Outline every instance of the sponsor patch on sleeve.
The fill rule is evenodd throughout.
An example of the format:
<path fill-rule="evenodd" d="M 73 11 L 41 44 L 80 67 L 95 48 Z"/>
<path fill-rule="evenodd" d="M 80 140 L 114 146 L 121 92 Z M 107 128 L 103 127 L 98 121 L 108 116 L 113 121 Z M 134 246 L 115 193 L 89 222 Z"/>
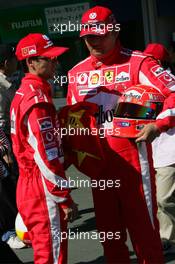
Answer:
<path fill-rule="evenodd" d="M 165 69 L 159 65 L 155 65 L 155 66 L 151 68 L 151 72 L 155 75 L 154 76 L 158 77 L 160 75 L 164 72 L 165 72 Z"/>
<path fill-rule="evenodd" d="M 40 128 L 40 131 L 44 131 L 50 129 L 54 128 L 53 127 L 53 125 L 51 117 L 42 117 L 44 118 L 40 118 L 37 120 Z"/>
<path fill-rule="evenodd" d="M 46 154 L 49 161 L 53 160 L 58 158 L 58 148 L 54 147 L 55 148 L 51 148 L 47 150 L 46 149 Z"/>
<path fill-rule="evenodd" d="M 44 142 L 45 149 L 47 149 L 51 147 L 56 146 L 56 142 L 54 133 L 53 129 L 51 130 L 44 131 L 40 134 L 42 134 L 43 144 Z"/>
<path fill-rule="evenodd" d="M 170 73 L 166 71 L 157 78 L 166 86 L 170 89 L 171 89 L 171 87 L 175 86 L 175 76 Z"/>

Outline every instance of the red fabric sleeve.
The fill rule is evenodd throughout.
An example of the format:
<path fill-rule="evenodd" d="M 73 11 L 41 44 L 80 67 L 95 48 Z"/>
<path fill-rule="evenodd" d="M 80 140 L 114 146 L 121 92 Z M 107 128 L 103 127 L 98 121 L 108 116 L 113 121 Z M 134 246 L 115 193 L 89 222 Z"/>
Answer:
<path fill-rule="evenodd" d="M 142 84 L 149 85 L 154 87 L 163 94 L 166 98 L 164 103 L 163 110 L 159 115 L 157 118 L 156 124 L 160 131 L 161 132 L 166 131 L 170 128 L 174 127 L 175 123 L 175 115 L 174 111 L 175 105 L 175 77 L 171 72 L 166 70 L 162 68 L 162 66 L 158 64 L 156 60 L 155 60 L 150 57 L 147 57 L 143 62 L 140 69 L 139 76 L 139 82 Z"/>

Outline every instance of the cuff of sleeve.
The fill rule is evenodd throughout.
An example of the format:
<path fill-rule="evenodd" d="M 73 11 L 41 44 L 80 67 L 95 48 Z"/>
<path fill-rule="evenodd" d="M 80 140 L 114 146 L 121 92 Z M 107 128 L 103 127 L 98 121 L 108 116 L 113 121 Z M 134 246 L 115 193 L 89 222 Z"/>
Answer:
<path fill-rule="evenodd" d="M 158 128 L 160 133 L 167 131 L 169 129 L 169 125 L 167 121 L 168 120 L 160 119 L 158 120 L 156 120 L 156 125 Z"/>

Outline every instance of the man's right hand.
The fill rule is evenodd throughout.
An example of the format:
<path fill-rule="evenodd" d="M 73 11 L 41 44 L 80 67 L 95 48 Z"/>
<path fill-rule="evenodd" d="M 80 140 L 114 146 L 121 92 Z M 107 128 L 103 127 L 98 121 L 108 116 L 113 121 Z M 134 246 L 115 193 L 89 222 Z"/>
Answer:
<path fill-rule="evenodd" d="M 147 143 L 151 143 L 154 139 L 160 135 L 160 132 L 158 128 L 155 123 L 152 123 L 145 125 L 143 129 L 139 132 L 137 136 L 136 143 L 143 142 L 141 141 L 146 141 Z"/>
<path fill-rule="evenodd" d="M 13 163 L 13 162 L 12 158 L 10 154 L 5 154 L 3 157 L 4 160 L 9 167 L 11 167 Z"/>

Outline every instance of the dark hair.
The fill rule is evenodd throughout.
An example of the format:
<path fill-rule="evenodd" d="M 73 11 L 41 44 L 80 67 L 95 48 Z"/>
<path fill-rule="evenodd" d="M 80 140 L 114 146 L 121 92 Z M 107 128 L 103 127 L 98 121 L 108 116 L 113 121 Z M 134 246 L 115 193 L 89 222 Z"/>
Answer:
<path fill-rule="evenodd" d="M 11 57 L 5 58 L 0 60 L 0 69 L 4 69 L 5 65 L 5 61 L 9 61 L 9 63 L 12 59 L 16 57 L 14 53 Z"/>
<path fill-rule="evenodd" d="M 174 53 L 175 51 L 175 42 L 173 40 L 170 45 L 170 49 L 171 47 Z"/>
<path fill-rule="evenodd" d="M 0 62 L 1 66 L 4 64 L 5 60 L 9 60 L 14 57 L 15 57 L 15 50 L 13 46 L 9 44 L 0 44 Z"/>
<path fill-rule="evenodd" d="M 24 73 L 28 73 L 28 69 L 27 65 L 26 60 L 22 60 L 21 62 L 20 60 L 20 65 Z"/>
<path fill-rule="evenodd" d="M 1 62 L 0 63 L 0 69 L 3 69 L 4 67 L 4 65 L 5 61 Z"/>

